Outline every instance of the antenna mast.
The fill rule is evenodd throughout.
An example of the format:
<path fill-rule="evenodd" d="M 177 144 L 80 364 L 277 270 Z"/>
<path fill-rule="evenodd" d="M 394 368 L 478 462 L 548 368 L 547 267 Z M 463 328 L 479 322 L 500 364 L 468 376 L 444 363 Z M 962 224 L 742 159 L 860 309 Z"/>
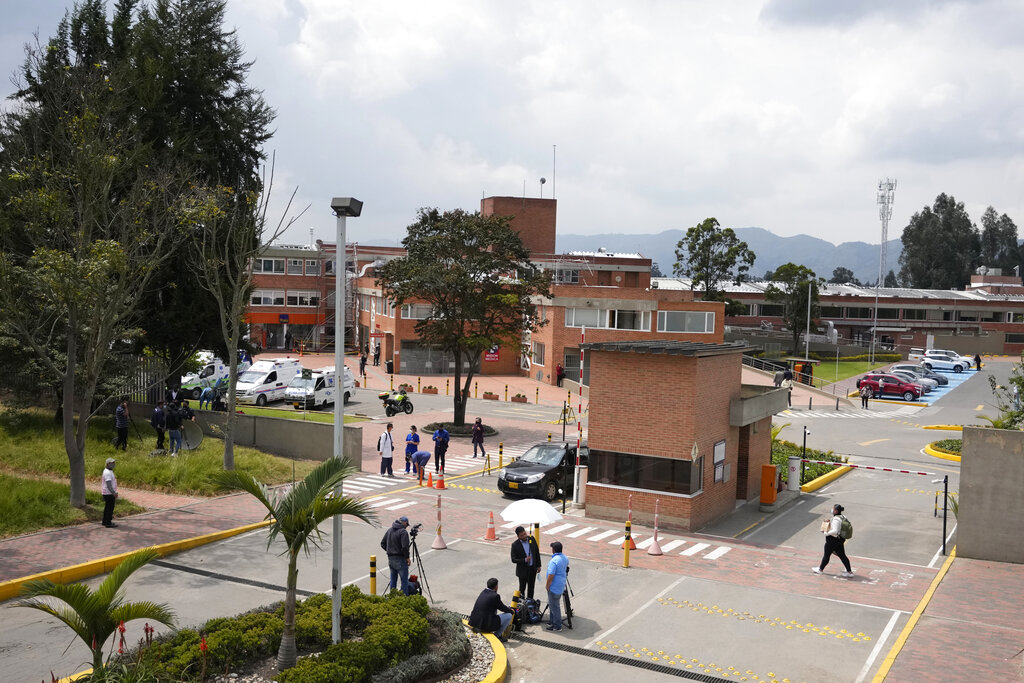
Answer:
<path fill-rule="evenodd" d="M 870 358 L 874 363 L 874 355 L 877 342 L 878 310 L 879 289 L 886 274 L 887 258 L 887 238 L 888 224 L 892 214 L 892 204 L 894 200 L 894 193 L 897 183 L 896 179 L 886 179 L 879 182 L 878 187 L 877 202 L 879 206 L 879 215 L 881 222 L 881 239 L 878 277 L 875 288 L 875 294 L 874 317 L 872 329 L 872 338 Z"/>

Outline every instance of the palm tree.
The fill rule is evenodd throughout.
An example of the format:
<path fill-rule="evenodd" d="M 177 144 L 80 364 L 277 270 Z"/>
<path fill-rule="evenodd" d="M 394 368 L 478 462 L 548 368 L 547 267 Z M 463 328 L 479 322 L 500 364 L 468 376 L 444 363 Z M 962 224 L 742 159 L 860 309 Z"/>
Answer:
<path fill-rule="evenodd" d="M 154 550 L 147 549 L 131 554 L 111 572 L 95 592 L 83 584 L 58 584 L 46 579 L 27 582 L 21 591 L 21 596 L 27 598 L 18 605 L 41 610 L 59 619 L 72 629 L 91 651 L 94 671 L 99 672 L 104 669 L 103 653 L 104 644 L 121 623 L 139 619 L 147 619 L 173 628 L 175 616 L 167 605 L 147 601 L 137 602 L 123 602 L 122 585 L 133 572 L 159 556 Z M 53 600 L 62 601 L 63 605 L 53 604 Z"/>
<path fill-rule="evenodd" d="M 375 522 L 376 518 L 369 505 L 351 498 L 333 495 L 334 489 L 347 477 L 357 471 L 347 458 L 341 459 L 331 458 L 322 463 L 284 494 L 273 490 L 247 473 L 236 471 L 223 471 L 216 474 L 214 480 L 225 487 L 241 489 L 257 498 L 268 510 L 267 519 L 271 520 L 268 538 L 268 549 L 279 535 L 285 540 L 288 563 L 284 617 L 284 629 L 277 659 L 278 670 L 282 671 L 296 664 L 295 625 L 297 576 L 297 562 L 300 552 L 310 553 L 309 543 L 319 549 L 322 535 L 318 527 L 322 522 L 340 515 L 350 515 L 367 522 Z"/>

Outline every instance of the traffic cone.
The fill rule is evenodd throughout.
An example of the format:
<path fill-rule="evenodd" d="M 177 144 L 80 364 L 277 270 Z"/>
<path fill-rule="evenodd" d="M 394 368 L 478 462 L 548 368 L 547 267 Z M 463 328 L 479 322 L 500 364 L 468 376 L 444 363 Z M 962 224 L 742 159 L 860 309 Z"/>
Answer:
<path fill-rule="evenodd" d="M 439 478 L 436 485 L 436 490 L 441 490 L 446 489 L 444 478 L 444 473 L 442 469 L 439 474 Z"/>
<path fill-rule="evenodd" d="M 494 522 L 493 512 L 489 512 L 489 520 L 486 533 L 484 540 L 494 541 L 497 540 Z"/>
<path fill-rule="evenodd" d="M 432 477 L 432 473 L 428 473 L 428 479 L 427 486 L 433 489 L 434 485 Z"/>
<path fill-rule="evenodd" d="M 631 551 L 637 549 L 635 542 L 631 534 L 629 541 L 629 546 Z M 626 545 L 625 541 L 621 544 L 620 549 L 625 549 Z"/>

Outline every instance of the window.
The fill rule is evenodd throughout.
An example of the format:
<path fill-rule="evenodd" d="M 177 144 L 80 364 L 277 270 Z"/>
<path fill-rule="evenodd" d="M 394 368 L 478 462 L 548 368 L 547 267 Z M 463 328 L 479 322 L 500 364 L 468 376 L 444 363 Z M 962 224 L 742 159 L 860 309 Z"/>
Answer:
<path fill-rule="evenodd" d="M 287 259 L 287 274 L 292 275 L 303 275 L 303 259 Z"/>
<path fill-rule="evenodd" d="M 319 261 L 314 259 L 307 259 L 305 262 L 305 271 L 306 275 L 319 275 Z"/>
<path fill-rule="evenodd" d="M 740 317 L 749 317 L 755 315 L 754 310 L 754 304 L 744 303 L 742 305 L 742 311 L 737 314 Z"/>
<path fill-rule="evenodd" d="M 312 291 L 289 291 L 287 297 L 287 306 L 309 306 L 314 307 L 319 305 L 319 293 Z"/>
<path fill-rule="evenodd" d="M 829 319 L 842 318 L 843 316 L 843 310 L 841 306 L 820 306 L 820 317 Z"/>
<path fill-rule="evenodd" d="M 267 376 L 263 384 L 270 384 L 277 381 L 277 375 L 276 371 L 271 371 Z"/>
<path fill-rule="evenodd" d="M 874 312 L 872 308 L 864 307 L 847 307 L 847 318 L 854 319 L 872 319 L 874 316 Z"/>
<path fill-rule="evenodd" d="M 284 259 L 278 258 L 258 258 L 254 260 L 253 271 L 257 273 L 285 273 L 285 263 Z"/>
<path fill-rule="evenodd" d="M 613 329 L 649 331 L 650 327 L 650 313 L 645 311 L 623 310 L 610 310 L 608 313 L 608 327 Z"/>
<path fill-rule="evenodd" d="M 256 306 L 283 306 L 285 302 L 284 292 L 276 290 L 254 290 L 251 296 L 251 305 Z"/>
<path fill-rule="evenodd" d="M 533 362 L 534 364 L 543 366 L 545 363 L 545 344 L 538 342 L 532 342 L 532 350 Z"/>
<path fill-rule="evenodd" d="M 763 317 L 784 317 L 784 306 L 777 304 L 760 304 L 760 315 Z"/>
<path fill-rule="evenodd" d="M 610 329 L 637 330 L 644 331 L 649 330 L 651 322 L 650 312 L 645 311 L 586 308 L 565 308 L 566 327 L 580 327 Z"/>
<path fill-rule="evenodd" d="M 1007 312 L 1007 322 L 1014 323 L 1024 323 L 1024 313 Z"/>
<path fill-rule="evenodd" d="M 926 309 L 903 309 L 902 316 L 904 320 L 926 320 Z"/>
<path fill-rule="evenodd" d="M 599 327 L 600 313 L 600 309 L 580 308 L 566 308 L 565 310 L 567 327 Z"/>
<path fill-rule="evenodd" d="M 658 311 L 658 332 L 681 333 L 713 333 L 715 324 L 715 312 L 666 311 Z"/>
<path fill-rule="evenodd" d="M 722 482 L 726 481 L 725 475 L 726 463 L 725 465 L 726 451 L 726 442 L 723 440 L 716 443 L 714 447 L 713 459 L 714 471 L 714 482 Z"/>
<path fill-rule="evenodd" d="M 694 461 L 590 449 L 589 482 L 689 495 L 697 493 L 702 489 L 703 458 L 699 457 Z"/>
<path fill-rule="evenodd" d="M 324 267 L 325 265 L 325 274 L 329 275 L 333 275 L 335 273 L 336 261 L 337 260 L 332 259 L 328 260 L 325 260 Z"/>
<path fill-rule="evenodd" d="M 401 309 L 401 317 L 404 319 L 410 319 L 421 320 L 431 318 L 433 310 L 432 305 L 428 304 L 404 304 Z"/>
<path fill-rule="evenodd" d="M 877 311 L 877 318 L 880 320 L 886 319 L 887 320 L 893 320 L 898 319 L 899 309 L 887 308 L 879 308 Z"/>
<path fill-rule="evenodd" d="M 562 268 L 556 270 L 553 279 L 554 283 L 569 284 L 579 284 L 579 269 L 560 269 Z"/>

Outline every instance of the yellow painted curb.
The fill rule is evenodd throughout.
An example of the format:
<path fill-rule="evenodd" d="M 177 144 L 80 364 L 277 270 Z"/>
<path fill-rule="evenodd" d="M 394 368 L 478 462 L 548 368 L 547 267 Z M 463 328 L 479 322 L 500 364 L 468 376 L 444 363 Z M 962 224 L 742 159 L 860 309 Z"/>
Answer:
<path fill-rule="evenodd" d="M 912 632 L 935 592 L 938 586 L 948 571 L 956 555 L 956 548 L 954 547 L 946 561 L 917 606 L 873 679 L 871 683 L 880 683 L 885 680 L 893 663 Z"/>
<path fill-rule="evenodd" d="M 956 462 L 961 462 L 961 456 L 945 453 L 932 447 L 932 444 L 929 444 L 924 447 L 924 451 L 929 455 L 946 460 Z"/>
<path fill-rule="evenodd" d="M 963 425 L 926 425 L 922 428 L 927 429 L 941 430 L 958 431 L 963 431 Z"/>
<path fill-rule="evenodd" d="M 877 399 L 871 398 L 872 402 L 889 404 L 894 405 L 898 405 L 922 407 L 929 407 L 929 404 L 921 402 L 910 402 L 902 400 L 890 399 Z"/>
<path fill-rule="evenodd" d="M 851 470 L 853 468 L 846 466 L 836 468 L 836 469 L 811 481 L 806 484 L 801 486 L 801 491 L 805 493 L 813 492 L 838 478 Z"/>
<path fill-rule="evenodd" d="M 0 602 L 8 600 L 17 596 L 23 584 L 34 580 L 47 579 L 59 584 L 71 583 L 102 574 L 109 573 L 126 558 L 138 550 L 99 559 L 80 564 L 10 580 L 0 583 Z M 269 520 L 182 540 L 149 547 L 162 556 L 190 549 L 254 530 L 269 525 Z"/>
<path fill-rule="evenodd" d="M 502 683 L 507 679 L 509 671 L 507 655 L 505 647 L 493 633 L 480 633 L 478 634 L 486 638 L 493 652 L 494 657 L 490 671 L 481 681 L 481 683 Z M 463 622 L 468 628 L 468 621 L 463 618 Z"/>
<path fill-rule="evenodd" d="M 92 669 L 90 668 L 84 670 L 70 676 L 60 679 L 57 683 L 71 683 L 78 680 L 83 677 L 87 675 L 92 673 Z"/>

